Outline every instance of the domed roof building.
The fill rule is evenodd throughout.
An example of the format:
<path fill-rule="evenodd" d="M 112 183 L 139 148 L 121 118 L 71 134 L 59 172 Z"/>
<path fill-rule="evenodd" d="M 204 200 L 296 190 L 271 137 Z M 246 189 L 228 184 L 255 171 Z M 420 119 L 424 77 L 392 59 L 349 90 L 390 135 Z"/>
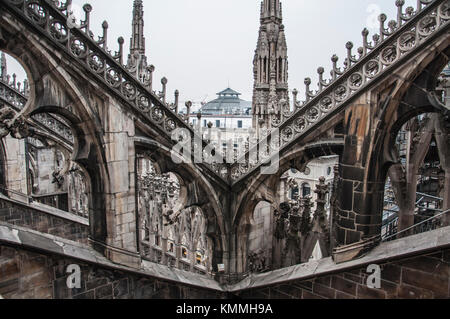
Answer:
<path fill-rule="evenodd" d="M 211 122 L 213 127 L 225 130 L 228 129 L 242 129 L 246 130 L 252 127 L 252 102 L 243 100 L 239 97 L 242 94 L 230 88 L 225 89 L 217 94 L 217 98 L 203 105 L 199 111 L 190 115 L 191 122 L 194 126 L 201 125 L 201 127 L 206 127 Z M 198 115 L 201 114 L 201 123 L 198 122 Z"/>
<path fill-rule="evenodd" d="M 217 92 L 218 98 L 206 104 L 201 108 L 200 112 L 204 115 L 251 115 L 252 102 L 251 102 L 240 99 L 241 93 L 237 92 L 230 88 L 228 88 L 218 93 Z"/>

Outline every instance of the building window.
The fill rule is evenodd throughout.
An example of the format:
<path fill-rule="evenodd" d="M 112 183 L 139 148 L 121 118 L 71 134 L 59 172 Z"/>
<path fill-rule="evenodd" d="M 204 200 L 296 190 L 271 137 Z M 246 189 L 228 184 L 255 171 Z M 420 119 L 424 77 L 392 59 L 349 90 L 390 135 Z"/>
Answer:
<path fill-rule="evenodd" d="M 204 127 L 208 126 L 207 125 L 207 120 L 204 120 Z"/>
<path fill-rule="evenodd" d="M 195 119 L 193 119 L 193 125 L 195 126 L 197 124 L 197 120 Z"/>
<path fill-rule="evenodd" d="M 303 198 L 307 197 L 311 195 L 311 188 L 309 184 L 305 183 L 304 185 L 303 183 L 302 190 Z"/>
<path fill-rule="evenodd" d="M 220 120 L 216 120 L 216 127 L 219 128 L 220 128 L 221 122 Z"/>
<path fill-rule="evenodd" d="M 184 259 L 188 259 L 188 252 L 186 248 L 184 246 L 182 249 L 182 258 Z"/>
<path fill-rule="evenodd" d="M 330 167 L 329 166 L 327 172 L 328 176 L 330 176 L 332 172 L 332 168 Z"/>
<path fill-rule="evenodd" d="M 174 248 L 174 243 L 170 242 L 169 243 L 168 252 L 170 253 L 174 253 L 175 249 Z"/>
<path fill-rule="evenodd" d="M 196 253 L 196 263 L 197 265 L 201 265 L 203 260 L 203 257 L 200 253 Z"/>
<path fill-rule="evenodd" d="M 243 128 L 243 122 L 244 121 L 240 120 L 238 122 L 238 128 L 241 128 L 239 129 Z"/>
<path fill-rule="evenodd" d="M 294 187 L 296 188 L 291 189 L 291 200 L 295 200 L 298 199 L 299 194 L 299 190 L 298 187 Z"/>

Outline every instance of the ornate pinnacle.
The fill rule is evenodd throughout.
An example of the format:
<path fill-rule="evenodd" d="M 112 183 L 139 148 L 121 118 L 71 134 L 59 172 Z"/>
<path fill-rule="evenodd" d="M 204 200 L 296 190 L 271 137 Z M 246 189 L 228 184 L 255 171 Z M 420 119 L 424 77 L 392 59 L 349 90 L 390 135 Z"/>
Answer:
<path fill-rule="evenodd" d="M 143 55 L 145 54 L 145 48 L 144 25 L 144 21 L 143 0 L 135 0 L 133 6 L 133 13 L 132 32 L 132 36 L 130 46 L 130 54 L 132 55 L 136 52 Z"/>
<path fill-rule="evenodd" d="M 1 61 L 0 65 L 1 71 L 1 80 L 6 81 L 7 71 L 7 64 L 6 57 L 5 53 L 2 52 L 1 57 Z"/>

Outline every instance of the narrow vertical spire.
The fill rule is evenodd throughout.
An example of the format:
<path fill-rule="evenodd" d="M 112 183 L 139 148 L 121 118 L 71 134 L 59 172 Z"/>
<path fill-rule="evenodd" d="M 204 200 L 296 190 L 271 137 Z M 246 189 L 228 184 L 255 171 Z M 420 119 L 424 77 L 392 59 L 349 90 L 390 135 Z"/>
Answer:
<path fill-rule="evenodd" d="M 264 0 L 263 4 L 262 5 L 262 19 L 269 18 L 276 18 L 280 19 L 282 18 L 281 13 L 281 7 L 280 0 Z"/>
<path fill-rule="evenodd" d="M 143 55 L 145 54 L 145 48 L 144 25 L 144 21 L 143 0 L 134 0 L 132 30 L 132 34 L 130 46 L 130 55 L 134 55 L 136 52 Z"/>
<path fill-rule="evenodd" d="M 143 0 L 134 0 L 133 9 L 132 31 L 132 35 L 130 45 L 130 53 L 128 57 L 127 67 L 131 73 L 135 75 L 139 80 L 151 89 L 152 73 L 155 67 L 151 66 L 148 66 L 145 46 L 144 27 L 144 19 Z"/>
<path fill-rule="evenodd" d="M 6 81 L 7 71 L 7 65 L 6 56 L 4 52 L 2 52 L 1 57 L 0 65 L 1 71 L 1 76 L 0 76 L 2 81 Z"/>
<path fill-rule="evenodd" d="M 261 23 L 256 51 L 254 59 L 254 84 L 253 105 L 252 109 L 253 115 L 253 127 L 257 129 L 257 134 L 265 130 L 270 130 L 274 127 L 272 124 L 280 121 L 282 113 L 289 108 L 288 69 L 288 65 L 287 46 L 284 27 L 282 23 L 282 9 L 280 0 L 264 0 L 261 4 Z"/>

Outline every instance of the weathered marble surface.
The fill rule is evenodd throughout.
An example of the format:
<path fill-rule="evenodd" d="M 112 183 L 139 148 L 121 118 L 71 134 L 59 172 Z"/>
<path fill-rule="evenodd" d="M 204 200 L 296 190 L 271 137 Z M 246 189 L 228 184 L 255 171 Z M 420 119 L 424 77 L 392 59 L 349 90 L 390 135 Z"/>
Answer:
<path fill-rule="evenodd" d="M 22 201 L 18 201 L 7 197 L 0 193 L 0 199 L 35 210 L 39 211 L 43 213 L 51 215 L 68 220 L 74 222 L 87 226 L 89 226 L 89 222 L 88 219 L 66 212 L 53 207 L 49 206 L 36 202 L 31 203 L 29 204 Z"/>
<path fill-rule="evenodd" d="M 366 265 L 380 263 L 387 260 L 398 259 L 445 247 L 450 244 L 450 227 L 448 227 L 382 244 L 367 255 L 360 259 L 340 264 L 335 264 L 330 257 L 320 260 L 263 274 L 252 275 L 237 284 L 229 286 L 222 286 L 214 280 L 207 277 L 145 261 L 143 261 L 139 270 L 115 264 L 87 246 L 49 235 L 43 234 L 23 228 L 0 223 L 0 243 L 4 243 L 36 249 L 53 254 L 57 254 L 113 269 L 130 272 L 141 275 L 203 288 L 224 292 L 234 292 L 277 284 L 294 280 L 305 279 L 348 270 Z"/>
<path fill-rule="evenodd" d="M 78 259 L 82 261 L 117 270 L 130 272 L 144 276 L 147 276 L 164 280 L 182 283 L 187 285 L 220 291 L 224 289 L 215 281 L 207 277 L 175 269 L 171 269 L 164 266 L 144 261 L 139 270 L 115 264 L 104 257 L 88 246 L 53 236 L 33 231 L 23 228 L 0 223 L 0 242 L 36 249 L 49 253 L 54 254 L 62 255 L 66 257 Z"/>
<path fill-rule="evenodd" d="M 450 226 L 433 231 L 381 244 L 367 255 L 360 259 L 340 264 L 335 264 L 331 258 L 326 258 L 319 261 L 315 261 L 305 264 L 295 266 L 263 274 L 252 275 L 237 284 L 227 287 L 228 291 L 233 292 L 267 286 L 289 281 L 303 279 L 307 279 L 341 271 L 344 271 L 366 265 L 380 263 L 387 260 L 396 259 L 447 246 L 450 244 Z"/>

